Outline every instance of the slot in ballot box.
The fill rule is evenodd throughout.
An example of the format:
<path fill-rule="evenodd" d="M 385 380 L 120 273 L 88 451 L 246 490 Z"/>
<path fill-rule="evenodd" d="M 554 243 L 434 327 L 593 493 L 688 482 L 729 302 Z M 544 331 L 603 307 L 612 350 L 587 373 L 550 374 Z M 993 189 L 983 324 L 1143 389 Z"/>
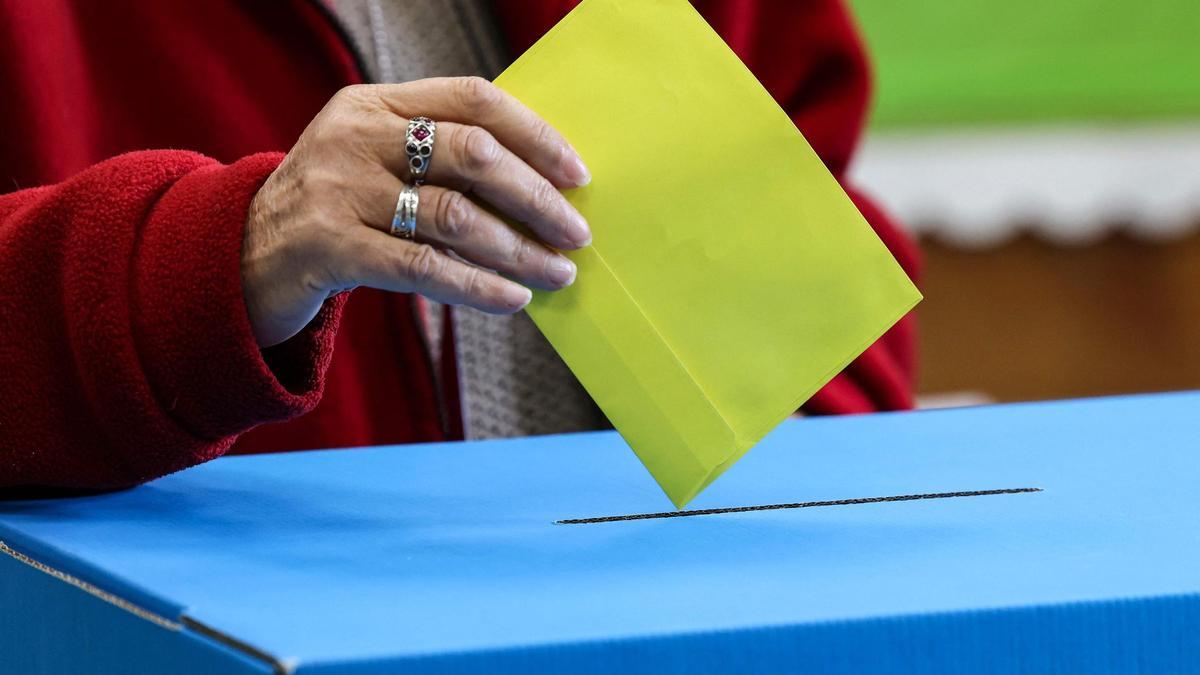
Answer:
<path fill-rule="evenodd" d="M 558 521 L 659 512 L 670 505 L 616 433 L 226 458 L 125 492 L 83 498 L 0 502 L 0 673 L 497 673 L 526 671 L 587 673 L 828 672 L 1180 672 L 1200 670 L 1200 393 L 787 421 L 691 506 L 704 509 L 1029 488 L 1042 491 L 873 502 L 562 524 Z"/>

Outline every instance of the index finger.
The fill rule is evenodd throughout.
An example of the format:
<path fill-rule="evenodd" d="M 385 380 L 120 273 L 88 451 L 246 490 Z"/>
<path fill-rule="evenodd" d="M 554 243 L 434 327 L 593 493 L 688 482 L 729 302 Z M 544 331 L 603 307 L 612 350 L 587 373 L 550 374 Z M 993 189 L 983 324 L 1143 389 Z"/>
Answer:
<path fill-rule="evenodd" d="M 372 85 L 387 108 L 401 117 L 427 116 L 435 120 L 468 124 L 485 128 L 503 145 L 560 188 L 580 187 L 590 182 L 590 173 L 577 153 L 557 130 L 513 96 L 478 76 L 452 78 L 430 78 L 397 85 Z"/>

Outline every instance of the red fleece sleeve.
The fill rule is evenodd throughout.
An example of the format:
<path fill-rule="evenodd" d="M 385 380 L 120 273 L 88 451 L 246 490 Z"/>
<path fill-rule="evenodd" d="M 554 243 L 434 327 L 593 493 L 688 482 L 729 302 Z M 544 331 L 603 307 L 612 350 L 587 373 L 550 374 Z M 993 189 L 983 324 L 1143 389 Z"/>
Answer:
<path fill-rule="evenodd" d="M 130 486 L 210 459 L 225 452 L 239 433 L 261 423 L 294 417 L 313 408 L 320 396 L 342 302 L 331 300 L 304 332 L 279 347 L 260 351 L 253 338 L 243 298 L 240 261 L 245 219 L 252 196 L 282 158 L 276 153 L 251 156 L 229 166 L 182 150 L 129 153 L 99 164 L 60 184 L 0 195 L 0 431 L 0 487 L 34 486 L 102 488 Z"/>

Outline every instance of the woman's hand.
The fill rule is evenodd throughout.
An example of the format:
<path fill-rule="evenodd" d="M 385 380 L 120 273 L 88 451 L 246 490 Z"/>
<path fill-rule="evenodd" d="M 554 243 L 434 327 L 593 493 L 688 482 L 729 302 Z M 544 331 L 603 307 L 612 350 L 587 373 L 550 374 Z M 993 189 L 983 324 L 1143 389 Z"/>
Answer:
<path fill-rule="evenodd" d="M 331 294 L 359 286 L 422 294 L 444 303 L 469 305 L 494 314 L 521 310 L 532 297 L 526 285 L 547 289 L 559 289 L 574 281 L 575 265 L 553 250 L 585 247 L 592 239 L 586 221 L 557 190 L 587 184 L 590 175 L 578 156 L 558 132 L 508 94 L 480 78 L 437 78 L 396 85 L 361 85 L 344 88 L 320 112 L 253 200 L 247 222 L 242 267 L 246 304 L 257 341 L 262 347 L 277 344 L 300 332 Z M 404 144 L 409 118 L 424 115 L 438 122 L 433 155 L 419 198 L 415 241 L 402 240 L 388 234 L 403 181 L 412 183 Z M 477 201 L 525 225 L 541 242 L 515 231 Z"/>

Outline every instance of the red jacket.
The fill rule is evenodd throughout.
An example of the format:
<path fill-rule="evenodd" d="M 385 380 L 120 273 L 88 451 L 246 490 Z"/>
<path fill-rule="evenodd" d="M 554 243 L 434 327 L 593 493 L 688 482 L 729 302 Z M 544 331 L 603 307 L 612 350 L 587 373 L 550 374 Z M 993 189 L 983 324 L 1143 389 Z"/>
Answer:
<path fill-rule="evenodd" d="M 167 3 L 150 0 L 0 0 L 0 192 L 0 277 L 0 486 L 114 487 L 135 484 L 218 456 L 232 449 L 250 452 L 439 440 L 460 437 L 459 421 L 442 416 L 410 297 L 363 290 L 332 300 L 307 330 L 280 346 L 259 350 L 250 331 L 241 289 L 240 250 L 248 202 L 314 114 L 339 87 L 363 79 L 354 54 L 322 5 L 312 0 Z M 868 94 L 868 74 L 861 46 L 845 9 L 837 0 L 699 0 L 696 5 L 788 111 L 835 175 L 843 174 L 861 127 Z M 910 407 L 914 357 L 912 319 L 905 319 L 806 405 L 814 413 L 847 413 Z M 497 15 L 517 55 L 575 5 L 574 0 L 497 0 Z M 891 221 L 860 194 L 850 193 L 910 275 L 917 269 L 916 251 Z"/>

